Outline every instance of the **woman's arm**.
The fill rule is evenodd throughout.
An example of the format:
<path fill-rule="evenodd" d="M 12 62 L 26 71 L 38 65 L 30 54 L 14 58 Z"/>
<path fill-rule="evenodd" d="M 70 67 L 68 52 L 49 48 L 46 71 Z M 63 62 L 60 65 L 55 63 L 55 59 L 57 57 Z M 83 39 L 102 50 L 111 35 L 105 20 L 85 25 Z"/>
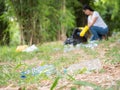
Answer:
<path fill-rule="evenodd" d="M 90 22 L 92 23 L 88 22 L 88 26 L 90 29 L 91 25 L 92 27 L 93 25 L 96 21 L 98 18 L 99 17 L 94 17 L 92 22 Z"/>

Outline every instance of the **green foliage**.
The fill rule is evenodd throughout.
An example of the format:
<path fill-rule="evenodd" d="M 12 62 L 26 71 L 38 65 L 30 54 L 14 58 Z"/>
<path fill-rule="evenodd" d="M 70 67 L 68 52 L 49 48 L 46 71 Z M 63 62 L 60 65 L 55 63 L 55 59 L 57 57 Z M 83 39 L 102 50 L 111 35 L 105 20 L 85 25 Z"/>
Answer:
<path fill-rule="evenodd" d="M 120 28 L 119 24 L 120 20 L 119 15 L 120 11 L 119 4 L 120 6 L 120 1 L 118 0 L 111 1 L 105 0 L 96 0 L 98 1 L 94 2 L 95 10 L 98 10 L 106 22 L 107 22 L 110 32 L 113 32 L 116 28 L 118 32 L 119 30 L 118 29 Z"/>
<path fill-rule="evenodd" d="M 8 30 L 7 30 L 9 23 L 5 15 L 6 12 L 5 1 L 0 1 L 0 45 L 9 45 L 10 39 L 10 34 Z"/>
<path fill-rule="evenodd" d="M 74 27 L 74 19 L 75 19 L 73 14 L 70 9 L 66 8 L 66 5 L 59 1 L 54 0 L 50 0 L 46 2 L 46 1 L 41 0 L 33 1 L 34 0 L 28 1 L 30 0 L 24 1 L 25 0 L 12 1 L 6 0 L 7 5 L 9 8 L 10 9 L 12 8 L 11 12 L 8 13 L 14 12 L 13 13 L 13 14 L 17 20 L 19 24 L 20 30 L 21 31 L 23 31 L 19 34 L 22 36 L 19 36 L 25 39 L 20 42 L 24 43 L 24 41 L 28 43 L 28 44 L 33 43 L 38 43 L 47 41 L 51 41 L 56 40 L 60 37 L 61 33 L 62 33 L 66 34 L 66 30 L 68 30 Z M 64 26 L 64 31 L 63 29 Z"/>
<path fill-rule="evenodd" d="M 75 81 L 75 79 L 72 75 L 68 74 L 67 75 L 69 78 L 69 80 Z"/>
<path fill-rule="evenodd" d="M 53 83 L 50 89 L 50 90 L 54 90 L 54 89 L 58 83 L 58 82 L 60 78 L 61 77 L 57 77 Z"/>
<path fill-rule="evenodd" d="M 17 22 L 13 20 L 12 22 L 11 20 L 9 25 L 10 25 L 9 29 L 11 41 L 10 42 L 10 46 L 15 46 L 20 44 L 20 37 L 19 24 Z M 12 19 L 12 18 L 11 17 L 11 19 Z"/>
<path fill-rule="evenodd" d="M 90 4 L 95 10 L 99 11 L 102 16 L 107 23 L 111 32 L 115 30 L 119 31 L 119 20 L 120 22 L 119 14 L 120 10 L 119 7 L 120 1 L 118 0 L 113 1 L 109 2 L 108 0 L 79 0 L 81 1 L 76 0 L 72 1 L 68 0 L 61 0 L 63 1 L 57 0 L 47 0 L 49 1 L 43 0 L 36 0 L 38 1 L 29 0 L 23 1 L 25 0 L 16 0 L 18 1 L 5 0 L 5 5 L 4 7 L 8 9 L 5 13 L 0 13 L 5 15 L 0 16 L 0 18 L 4 19 L 3 18 L 3 16 L 8 19 L 9 18 L 11 24 L 11 19 L 13 19 L 14 26 L 12 23 L 9 27 L 7 32 L 8 35 L 7 35 L 4 37 L 9 36 L 11 39 L 11 43 L 13 46 L 14 42 L 16 44 L 20 43 L 25 44 L 23 43 L 27 42 L 27 44 L 37 44 L 41 42 L 51 41 L 60 39 L 61 35 L 63 34 L 69 36 L 71 35 L 71 33 L 76 26 L 84 26 L 86 23 L 86 18 L 82 11 L 82 5 L 85 4 Z M 5 22 L 6 22 L 6 20 L 2 20 Z M 13 28 L 13 27 L 15 27 L 14 31 Z M 17 41 L 16 38 L 19 38 Z M 2 7 L 4 4 L 1 5 L 1 6 Z M 3 11 L 2 9 L 1 12 Z M 21 39 L 21 43 L 20 41 Z"/>
<path fill-rule="evenodd" d="M 85 81 L 75 81 L 74 84 L 82 86 L 90 86 L 94 88 L 94 90 L 105 90 L 99 86 L 96 85 Z"/>
<path fill-rule="evenodd" d="M 74 87 L 72 87 L 71 90 L 78 90 Z"/>
<path fill-rule="evenodd" d="M 67 74 L 67 76 L 68 76 L 70 80 L 72 80 L 75 85 L 84 86 L 90 86 L 94 88 L 94 90 L 105 90 L 103 88 L 92 83 L 91 83 L 84 81 L 79 81 L 75 79 L 72 75 Z M 74 89 L 72 86 L 71 90 L 73 89 L 74 90 L 75 89 L 76 90 L 75 86 Z"/>
<path fill-rule="evenodd" d="M 77 71 L 78 74 L 83 74 L 87 71 L 87 67 L 86 69 L 85 67 Z"/>

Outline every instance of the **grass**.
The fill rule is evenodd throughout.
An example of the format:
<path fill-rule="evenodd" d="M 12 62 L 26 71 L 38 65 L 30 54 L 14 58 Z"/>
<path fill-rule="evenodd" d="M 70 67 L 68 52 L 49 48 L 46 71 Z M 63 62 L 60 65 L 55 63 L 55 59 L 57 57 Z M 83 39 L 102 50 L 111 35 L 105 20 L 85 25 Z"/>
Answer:
<path fill-rule="evenodd" d="M 1 52 L 0 55 L 0 62 L 16 62 L 27 59 L 30 59 L 34 57 L 36 53 L 35 52 L 33 53 L 17 52 L 15 51 L 16 47 L 10 47 L 4 46 L 6 47 L 0 47 Z"/>
<path fill-rule="evenodd" d="M 104 43 L 106 48 L 108 48 L 107 52 L 106 53 L 106 62 L 113 64 L 119 63 L 120 61 L 120 40 L 119 42 L 120 38 L 120 33 L 117 33 L 117 36 L 112 37 L 111 36 L 107 42 L 103 41 L 105 42 L 101 42 Z"/>
<path fill-rule="evenodd" d="M 72 64 L 81 62 L 83 58 L 87 58 L 88 61 L 91 58 L 97 58 L 99 55 L 98 51 L 89 49 L 87 48 L 81 47 L 79 51 L 82 53 L 79 53 L 71 51 L 66 53 L 64 52 L 64 48 L 61 42 L 55 42 L 53 43 L 47 43 L 37 46 L 39 49 L 38 51 L 30 53 L 20 52 L 15 52 L 16 46 L 1 46 L 0 49 L 1 53 L 0 54 L 0 87 L 7 86 L 12 83 L 13 84 L 17 86 L 23 87 L 28 85 L 37 83 L 38 84 L 42 83 L 42 81 L 47 80 L 51 80 L 49 81 L 53 82 L 51 89 L 52 90 L 54 89 L 58 82 L 58 78 L 54 78 L 56 77 L 56 75 L 49 77 L 44 74 L 38 75 L 36 76 L 28 75 L 26 79 L 24 79 L 20 78 L 21 74 L 20 73 L 21 71 L 26 70 L 35 66 L 34 64 L 37 61 L 43 62 L 41 63 L 37 63 L 37 65 L 36 66 L 41 65 L 52 64 L 56 67 L 58 71 L 63 72 L 63 69 L 68 67 Z M 108 41 L 102 41 L 98 43 L 100 44 L 104 44 L 103 48 L 108 48 L 105 55 L 106 62 L 109 62 L 114 64 L 120 62 L 120 57 L 119 44 L 116 44 L 110 48 L 108 47 L 112 44 L 116 43 L 119 38 L 120 35 L 111 38 L 110 37 Z M 77 90 L 77 88 L 73 86 L 71 89 L 72 90 Z M 32 63 L 33 63 L 32 65 L 28 62 L 31 60 L 33 60 Z M 27 62 L 29 63 L 24 63 L 25 60 L 29 61 Z M 81 82 L 77 82 L 77 84 L 81 84 Z M 82 73 L 82 71 L 78 72 L 81 73 Z M 36 58 L 35 60 L 33 59 Z M 88 57 L 89 56 L 91 57 Z"/>
<path fill-rule="evenodd" d="M 91 55 L 93 58 L 97 58 L 96 55 L 97 57 L 98 53 L 95 49 L 93 49 L 82 47 L 84 50 L 84 51 L 87 55 Z"/>
<path fill-rule="evenodd" d="M 118 63 L 120 62 L 120 53 L 119 48 L 115 46 L 116 47 L 111 48 L 106 55 L 108 55 L 106 56 L 110 58 L 106 59 L 113 64 Z"/>
<path fill-rule="evenodd" d="M 26 79 L 21 79 L 20 76 L 21 75 L 20 72 L 29 68 L 35 67 L 28 64 L 26 64 L 22 61 L 27 60 L 28 60 L 28 62 L 35 57 L 37 57 L 38 61 L 39 59 L 43 62 L 42 65 L 51 63 L 51 55 L 55 53 L 59 50 L 59 52 L 61 48 L 62 50 L 62 45 L 54 44 L 56 45 L 52 44 L 53 45 L 49 44 L 47 44 L 49 45 L 44 45 L 38 46 L 39 50 L 39 51 L 30 53 L 22 52 L 16 52 L 16 47 L 11 47 L 3 46 L 5 47 L 0 47 L 1 52 L 0 55 L 0 72 L 1 70 L 0 75 L 0 88 L 2 85 L 2 87 L 10 84 L 11 83 L 19 86 L 24 85 L 28 85 L 30 84 L 39 82 L 40 84 L 40 81 L 44 80 L 48 80 L 51 78 L 49 78 L 45 75 L 44 74 L 35 76 L 35 77 L 31 75 L 28 75 Z"/>

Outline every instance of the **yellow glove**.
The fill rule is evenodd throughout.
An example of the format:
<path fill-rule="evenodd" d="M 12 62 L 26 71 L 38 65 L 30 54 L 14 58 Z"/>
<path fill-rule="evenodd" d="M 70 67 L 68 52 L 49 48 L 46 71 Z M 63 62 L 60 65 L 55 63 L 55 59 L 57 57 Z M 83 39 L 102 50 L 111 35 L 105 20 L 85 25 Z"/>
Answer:
<path fill-rule="evenodd" d="M 89 29 L 90 28 L 86 25 L 83 29 L 80 34 L 80 35 L 82 38 L 85 34 Z"/>

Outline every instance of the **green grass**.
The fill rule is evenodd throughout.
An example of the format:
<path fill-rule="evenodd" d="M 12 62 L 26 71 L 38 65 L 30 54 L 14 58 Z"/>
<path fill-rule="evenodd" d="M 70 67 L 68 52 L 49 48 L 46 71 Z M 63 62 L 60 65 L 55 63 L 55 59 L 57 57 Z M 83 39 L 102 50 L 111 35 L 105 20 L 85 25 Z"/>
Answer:
<path fill-rule="evenodd" d="M 119 47 L 115 46 L 115 47 L 110 48 L 106 55 L 108 57 L 106 61 L 107 62 L 109 62 L 113 64 L 118 63 L 120 62 L 120 52 Z"/>
<path fill-rule="evenodd" d="M 95 49 L 94 47 L 94 49 L 83 47 L 82 48 L 87 55 L 91 55 L 93 58 L 97 58 L 96 55 L 97 57 L 98 53 Z"/>
<path fill-rule="evenodd" d="M 24 79 L 20 78 L 21 74 L 20 75 L 21 71 L 26 70 L 29 68 L 35 67 L 28 64 L 23 63 L 22 61 L 27 60 L 28 60 L 29 63 L 29 59 L 30 60 L 36 57 L 38 58 L 36 59 L 43 61 L 43 64 L 50 64 L 51 62 L 51 55 L 59 51 L 59 52 L 63 51 L 63 47 L 62 45 L 54 44 L 56 45 L 47 44 L 49 45 L 44 45 L 38 46 L 39 50 L 35 52 L 25 53 L 27 52 L 16 52 L 16 46 L 12 47 L 4 46 L 5 47 L 0 47 L 1 52 L 0 55 L 0 65 L 1 63 L 0 68 L 0 86 L 6 86 L 12 83 L 13 84 L 20 86 L 23 85 L 28 85 L 34 83 L 40 83 L 40 81 L 45 80 L 49 80 L 50 78 L 44 74 L 35 76 L 33 76 L 29 74 L 26 79 Z"/>
<path fill-rule="evenodd" d="M 20 52 L 16 52 L 16 47 L 10 47 L 6 46 L 4 47 L 0 47 L 0 52 L 1 50 L 0 57 L 0 62 L 17 62 L 22 60 L 29 59 L 33 58 L 35 56 L 36 52 L 32 53 Z"/>
<path fill-rule="evenodd" d="M 82 60 L 82 56 L 85 56 L 80 54 L 83 54 L 81 53 L 73 53 L 72 51 L 65 53 L 64 52 L 64 48 L 62 44 L 57 42 L 55 43 L 50 43 L 44 44 L 37 46 L 39 49 L 38 51 L 34 52 L 27 53 L 25 52 L 17 52 L 15 51 L 17 46 L 1 46 L 0 49 L 1 53 L 0 54 L 0 87 L 5 86 L 7 86 L 12 83 L 13 84 L 17 86 L 23 87 L 28 85 L 36 83 L 39 84 L 44 80 L 49 80 L 54 82 L 51 87 L 51 90 L 56 86 L 59 81 L 56 81 L 59 79 L 54 77 L 56 77 L 56 75 L 49 77 L 44 74 L 38 75 L 36 76 L 28 75 L 26 79 L 23 79 L 19 77 L 21 76 L 20 72 L 28 69 L 29 68 L 35 67 L 35 65 L 30 65 L 32 64 L 22 62 L 26 60 L 29 62 L 29 60 L 34 60 L 34 58 L 36 58 L 35 60 L 40 61 L 43 63 L 40 65 L 52 64 L 55 66 L 58 71 L 59 72 L 63 72 L 63 69 L 69 67 L 71 64 L 78 63 Z M 108 41 L 102 41 L 98 43 L 100 44 L 104 44 L 103 48 L 108 48 L 108 52 L 107 50 L 105 56 L 106 61 L 114 64 L 120 62 L 120 57 L 119 44 L 118 46 L 114 46 L 111 48 L 109 48 L 109 44 L 116 43 L 116 41 L 120 38 L 116 36 L 112 38 L 111 39 L 110 37 Z M 83 50 L 83 53 L 84 51 L 86 58 L 88 54 L 92 58 L 97 58 L 98 55 L 99 57 L 99 51 L 92 49 L 81 47 L 80 50 Z M 77 90 L 77 87 L 72 86 L 71 90 Z M 78 73 L 83 73 L 83 71 L 79 71 Z M 76 84 L 84 84 L 80 82 L 79 82 Z M 33 61 L 33 64 L 34 64 L 35 61 Z M 103 71 L 100 72 L 104 72 L 104 69 Z M 89 60 L 89 59 L 90 58 L 86 59 Z M 38 66 L 37 64 L 36 66 Z M 95 87 L 96 89 L 96 86 Z"/>

